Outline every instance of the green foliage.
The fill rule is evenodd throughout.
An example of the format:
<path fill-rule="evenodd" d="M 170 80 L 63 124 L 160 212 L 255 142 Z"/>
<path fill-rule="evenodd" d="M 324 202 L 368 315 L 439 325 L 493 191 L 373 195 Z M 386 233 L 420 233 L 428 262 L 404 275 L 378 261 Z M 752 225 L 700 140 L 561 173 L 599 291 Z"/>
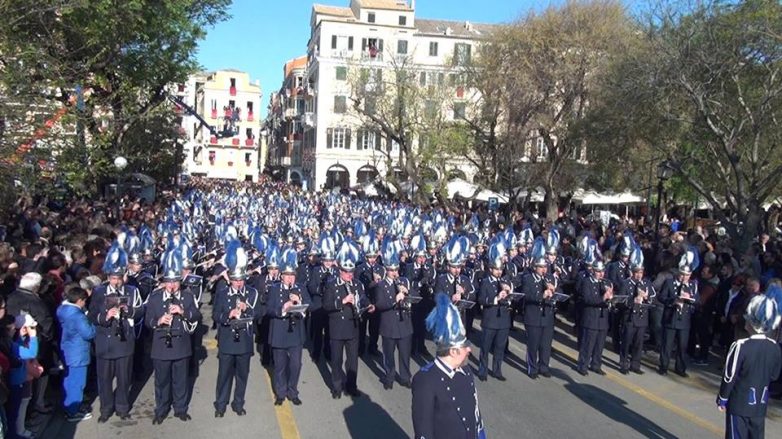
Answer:
<path fill-rule="evenodd" d="M 100 180 L 113 172 L 112 159 L 121 153 L 129 159 L 128 172 L 143 171 L 158 177 L 170 172 L 176 121 L 165 99 L 165 87 L 182 82 L 199 68 L 194 56 L 198 43 L 209 27 L 225 18 L 229 0 L 15 0 L 0 2 L 0 14 L 6 20 L 0 31 L 0 114 L 17 133 L 8 133 L 0 138 L 0 149 L 5 157 L 18 146 L 25 133 L 39 127 L 26 119 L 31 107 L 46 121 L 63 106 L 68 106 L 68 114 L 63 120 L 75 133 L 50 153 L 57 168 L 56 173 L 63 178 L 78 192 L 94 192 Z M 35 148 L 41 148 L 58 131 L 49 130 Z M 73 98 L 77 87 L 85 91 L 77 109 Z"/>

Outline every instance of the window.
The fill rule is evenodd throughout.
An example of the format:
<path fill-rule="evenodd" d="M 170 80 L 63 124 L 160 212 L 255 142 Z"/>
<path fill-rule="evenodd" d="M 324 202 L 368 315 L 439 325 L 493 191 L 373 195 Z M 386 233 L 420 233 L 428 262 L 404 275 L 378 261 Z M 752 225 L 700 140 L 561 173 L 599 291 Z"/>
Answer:
<path fill-rule="evenodd" d="M 436 101 L 432 100 L 426 100 L 425 103 L 424 111 L 427 118 L 433 119 L 437 117 L 438 113 L 438 105 Z"/>
<path fill-rule="evenodd" d="M 399 25 L 402 26 L 406 26 L 407 22 L 407 17 L 403 15 L 400 15 L 399 18 Z"/>
<path fill-rule="evenodd" d="M 354 44 L 354 37 L 350 36 L 349 38 L 348 36 L 348 50 L 351 51 L 353 50 Z"/>
<path fill-rule="evenodd" d="M 543 138 L 538 136 L 537 140 L 536 149 L 537 158 L 540 159 L 544 159 L 548 156 L 548 151 Z"/>
<path fill-rule="evenodd" d="M 464 43 L 456 43 L 455 46 L 455 52 L 454 61 L 455 65 L 463 66 L 469 64 L 470 60 L 471 50 L 471 45 Z"/>
<path fill-rule="evenodd" d="M 389 138 L 387 142 L 387 152 L 392 153 L 398 153 L 399 149 L 399 144 L 395 141 Z"/>
<path fill-rule="evenodd" d="M 336 79 L 342 81 L 346 80 L 347 78 L 347 68 L 343 66 L 339 66 L 341 67 L 336 67 Z"/>
<path fill-rule="evenodd" d="M 368 53 L 370 57 L 375 58 L 378 54 L 383 52 L 384 45 L 382 39 L 374 38 L 362 38 L 362 52 Z"/>
<path fill-rule="evenodd" d="M 419 82 L 422 87 L 425 86 L 426 86 L 426 79 L 427 75 L 426 72 L 420 72 Z"/>
<path fill-rule="evenodd" d="M 252 128 L 246 128 L 246 137 L 249 139 L 254 139 L 253 131 Z"/>
<path fill-rule="evenodd" d="M 252 161 L 251 153 L 245 153 L 245 161 L 248 166 Z"/>
<path fill-rule="evenodd" d="M 408 46 L 408 42 L 405 40 L 399 40 L 398 42 L 397 49 L 397 53 L 400 54 L 407 54 Z"/>
<path fill-rule="evenodd" d="M 337 49 L 337 37 L 336 35 L 332 35 L 331 40 L 331 48 L 333 49 Z"/>
<path fill-rule="evenodd" d="M 375 13 L 373 12 L 369 12 L 367 17 L 367 21 L 370 23 L 375 23 Z"/>
<path fill-rule="evenodd" d="M 465 103 L 461 102 L 458 102 L 453 104 L 453 110 L 454 114 L 453 115 L 454 119 L 463 119 L 465 116 L 465 111 L 466 107 Z"/>
<path fill-rule="evenodd" d="M 248 101 L 247 103 L 247 107 L 248 113 L 253 113 L 253 103 L 252 101 Z"/>
<path fill-rule="evenodd" d="M 334 99 L 334 113 L 341 114 L 345 113 L 347 109 L 347 107 L 346 96 L 335 96 Z"/>
<path fill-rule="evenodd" d="M 351 130 L 347 128 L 327 128 L 327 148 L 342 149 L 350 149 L 351 134 Z"/>
<path fill-rule="evenodd" d="M 364 104 L 364 109 L 365 113 L 369 115 L 373 115 L 375 113 L 376 109 L 376 97 L 371 95 L 369 95 L 365 97 Z"/>
<path fill-rule="evenodd" d="M 297 98 L 296 101 L 296 113 L 299 115 L 303 114 L 304 112 L 305 103 L 303 98 Z"/>
<path fill-rule="evenodd" d="M 429 56 L 438 56 L 438 42 L 434 42 L 434 41 L 429 43 Z"/>
<path fill-rule="evenodd" d="M 230 86 L 231 88 L 235 88 L 236 86 L 236 79 L 234 78 L 230 78 Z"/>
<path fill-rule="evenodd" d="M 373 148 L 378 149 L 380 144 L 380 137 L 376 131 L 363 129 L 358 131 L 358 135 L 357 150 L 368 150 Z"/>
<path fill-rule="evenodd" d="M 216 151 L 209 151 L 209 160 L 211 165 L 213 165 L 216 159 Z"/>

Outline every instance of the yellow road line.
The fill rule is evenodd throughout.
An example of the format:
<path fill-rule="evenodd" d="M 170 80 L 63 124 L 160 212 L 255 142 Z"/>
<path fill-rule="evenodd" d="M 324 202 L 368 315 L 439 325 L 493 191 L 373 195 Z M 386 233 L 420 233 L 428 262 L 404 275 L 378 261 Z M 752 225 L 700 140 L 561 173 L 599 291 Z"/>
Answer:
<path fill-rule="evenodd" d="M 645 398 L 651 402 L 659 406 L 668 410 L 690 422 L 713 433 L 720 438 L 724 435 L 724 430 L 722 426 L 718 426 L 672 403 L 664 398 L 657 395 L 623 378 L 611 371 L 606 371 L 606 378 L 635 393 Z M 578 359 L 572 355 L 576 352 L 563 344 L 556 342 L 556 349 L 564 356 L 576 364 Z M 526 353 L 517 352 L 517 354 L 521 354 L 522 358 L 526 358 Z"/>

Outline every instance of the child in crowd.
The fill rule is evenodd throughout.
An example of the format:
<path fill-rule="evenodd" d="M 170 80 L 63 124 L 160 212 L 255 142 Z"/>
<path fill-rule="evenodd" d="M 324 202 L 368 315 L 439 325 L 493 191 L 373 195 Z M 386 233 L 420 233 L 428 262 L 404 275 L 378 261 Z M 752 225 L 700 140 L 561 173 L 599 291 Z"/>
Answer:
<path fill-rule="evenodd" d="M 95 328 L 88 320 L 84 311 L 88 296 L 87 290 L 77 287 L 73 287 L 66 292 L 66 300 L 57 308 L 57 316 L 62 329 L 60 346 L 66 367 L 66 373 L 63 381 L 64 397 L 64 407 L 68 421 L 76 422 L 92 418 L 92 413 L 81 411 L 81 407 L 90 359 L 90 342 L 95 336 Z"/>

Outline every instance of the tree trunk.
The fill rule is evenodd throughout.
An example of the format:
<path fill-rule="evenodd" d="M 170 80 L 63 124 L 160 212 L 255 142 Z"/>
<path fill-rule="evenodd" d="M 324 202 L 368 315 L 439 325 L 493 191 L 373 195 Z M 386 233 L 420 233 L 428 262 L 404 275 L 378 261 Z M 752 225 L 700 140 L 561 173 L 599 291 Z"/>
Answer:
<path fill-rule="evenodd" d="M 544 203 L 546 214 L 547 219 L 554 221 L 558 218 L 558 197 L 554 189 L 553 183 L 550 179 L 546 179 L 546 181 L 544 184 L 545 195 L 544 199 Z"/>
<path fill-rule="evenodd" d="M 743 227 L 739 230 L 738 226 L 733 229 L 737 231 L 734 237 L 735 247 L 739 254 L 743 254 L 751 247 L 753 240 L 757 237 L 760 230 L 763 219 L 763 211 L 759 204 L 755 201 L 749 201 L 746 215 L 739 215 L 736 219 L 738 223 L 743 221 Z"/>

